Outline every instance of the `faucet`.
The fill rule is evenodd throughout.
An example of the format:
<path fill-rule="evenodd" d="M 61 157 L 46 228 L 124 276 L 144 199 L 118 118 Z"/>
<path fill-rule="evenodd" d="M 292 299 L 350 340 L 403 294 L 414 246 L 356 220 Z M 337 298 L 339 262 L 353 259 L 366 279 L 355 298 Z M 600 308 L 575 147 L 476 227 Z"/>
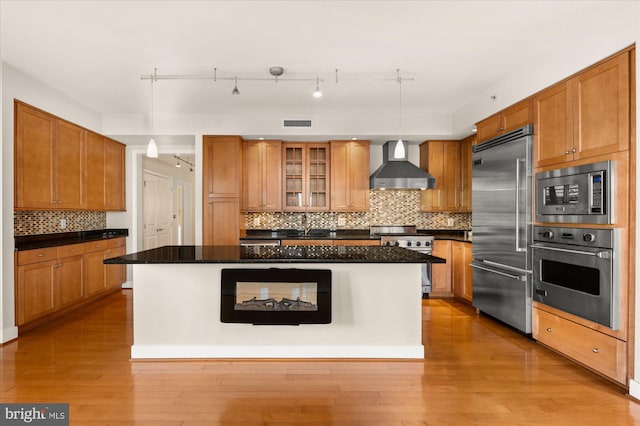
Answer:
<path fill-rule="evenodd" d="M 302 216 L 301 220 L 302 222 L 302 226 L 304 234 L 304 236 L 307 236 L 310 230 L 311 226 L 308 216 L 309 215 L 305 212 Z"/>

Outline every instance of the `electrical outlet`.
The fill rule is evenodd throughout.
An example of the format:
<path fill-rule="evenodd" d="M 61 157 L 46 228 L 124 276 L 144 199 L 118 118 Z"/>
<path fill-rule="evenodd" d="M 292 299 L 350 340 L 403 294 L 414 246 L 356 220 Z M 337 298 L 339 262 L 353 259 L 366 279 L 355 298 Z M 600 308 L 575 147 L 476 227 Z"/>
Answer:
<path fill-rule="evenodd" d="M 256 226 L 260 226 L 260 217 L 254 217 L 253 222 L 253 226 L 258 227 Z"/>
<path fill-rule="evenodd" d="M 61 229 L 65 229 L 67 226 L 67 224 L 66 219 L 60 219 L 60 227 Z"/>
<path fill-rule="evenodd" d="M 453 227 L 455 223 L 454 218 L 448 218 L 447 221 L 447 226 L 452 227 Z"/>
<path fill-rule="evenodd" d="M 339 217 L 338 220 L 338 226 L 345 226 L 346 224 L 346 219 L 343 217 Z"/>

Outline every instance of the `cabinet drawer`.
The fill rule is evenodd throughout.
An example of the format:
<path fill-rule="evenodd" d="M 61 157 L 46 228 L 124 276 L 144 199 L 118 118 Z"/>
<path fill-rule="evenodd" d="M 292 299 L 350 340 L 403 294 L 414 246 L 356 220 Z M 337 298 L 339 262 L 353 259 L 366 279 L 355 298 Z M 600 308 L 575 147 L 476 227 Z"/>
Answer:
<path fill-rule="evenodd" d="M 74 244 L 56 247 L 56 254 L 57 258 L 61 258 L 78 255 L 84 254 L 85 250 L 85 243 L 80 243 L 78 244 Z"/>
<path fill-rule="evenodd" d="M 52 247 L 53 248 L 48 248 L 31 250 L 19 251 L 18 254 L 18 265 L 21 265 L 34 263 L 51 260 L 56 258 L 56 248 Z"/>
<path fill-rule="evenodd" d="M 125 238 L 114 238 L 107 240 L 108 244 L 107 243 L 108 248 L 113 248 L 124 247 L 125 245 Z"/>
<path fill-rule="evenodd" d="M 547 312 L 533 308 L 533 337 L 540 342 L 581 363 L 621 383 L 626 385 L 626 342 L 611 337 L 594 330 Z"/>
<path fill-rule="evenodd" d="M 97 240 L 99 241 L 95 241 L 84 243 L 86 253 L 105 250 L 108 248 L 109 240 Z"/>

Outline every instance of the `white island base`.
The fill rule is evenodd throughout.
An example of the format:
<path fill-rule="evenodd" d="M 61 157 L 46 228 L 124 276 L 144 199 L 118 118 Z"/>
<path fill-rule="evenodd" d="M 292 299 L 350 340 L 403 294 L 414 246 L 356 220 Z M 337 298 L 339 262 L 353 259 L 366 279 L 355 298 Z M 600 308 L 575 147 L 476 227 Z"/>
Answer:
<path fill-rule="evenodd" d="M 421 263 L 325 263 L 236 264 L 204 263 L 200 264 L 134 264 L 133 306 L 134 340 L 131 352 L 132 359 L 279 358 L 424 358 L 424 348 L 422 342 Z M 258 325 L 221 322 L 221 270 L 225 268 L 267 268 L 328 269 L 332 271 L 332 319 L 330 324 L 272 325 Z"/>

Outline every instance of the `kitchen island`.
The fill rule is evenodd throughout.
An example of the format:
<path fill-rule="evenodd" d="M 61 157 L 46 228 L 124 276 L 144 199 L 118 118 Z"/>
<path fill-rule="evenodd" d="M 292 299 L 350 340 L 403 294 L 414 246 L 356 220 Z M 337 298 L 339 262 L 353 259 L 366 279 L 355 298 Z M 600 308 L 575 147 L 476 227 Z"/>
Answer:
<path fill-rule="evenodd" d="M 131 355 L 133 359 L 172 358 L 423 358 L 421 292 L 421 269 L 423 263 L 443 263 L 444 259 L 395 247 L 303 246 L 167 246 L 106 260 L 106 264 L 133 264 L 133 296 L 134 340 Z M 300 294 L 299 285 L 315 285 L 314 272 L 318 270 L 330 271 L 329 300 L 329 321 L 296 325 L 277 324 L 271 319 L 261 322 L 230 322 L 224 318 L 224 302 L 228 297 L 223 290 L 223 275 L 250 274 L 250 282 L 236 282 L 235 287 L 255 285 L 269 287 L 268 277 L 275 271 L 286 277 L 276 285 L 290 285 Z M 291 270 L 308 274 L 304 280 L 286 279 Z M 231 307 L 241 305 L 239 297 Z M 270 296 L 256 300 L 271 300 Z"/>

